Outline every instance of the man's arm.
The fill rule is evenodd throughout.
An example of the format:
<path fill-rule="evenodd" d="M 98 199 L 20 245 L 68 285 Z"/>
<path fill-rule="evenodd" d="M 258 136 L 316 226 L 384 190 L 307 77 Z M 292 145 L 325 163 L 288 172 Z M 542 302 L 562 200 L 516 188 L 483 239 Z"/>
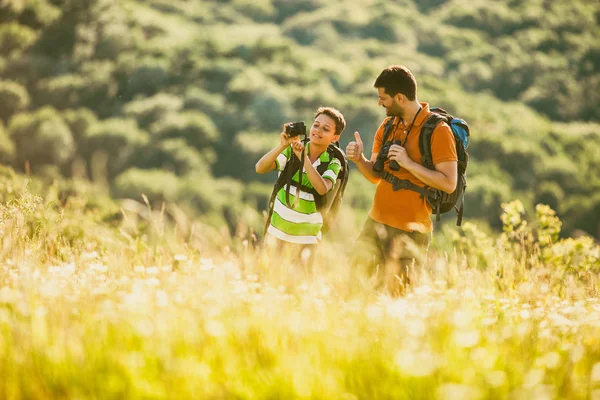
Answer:
<path fill-rule="evenodd" d="M 435 170 L 428 169 L 420 164 L 409 159 L 410 162 L 403 164 L 398 161 L 402 167 L 406 169 L 422 182 L 429 186 L 443 191 L 447 193 L 451 193 L 455 190 L 457 183 L 457 161 L 448 161 L 439 163 L 434 165 Z M 390 146 L 390 153 L 393 151 Z"/>
<path fill-rule="evenodd" d="M 355 141 L 350 142 L 347 146 L 346 153 L 347 158 L 354 162 L 361 174 L 373 184 L 377 184 L 381 179 L 380 175 L 372 169 L 373 165 L 377 158 L 378 153 L 373 152 L 369 161 L 363 154 L 364 147 L 363 143 L 358 132 L 355 132 Z"/>
<path fill-rule="evenodd" d="M 405 149 L 399 145 L 394 145 L 390 146 L 389 155 L 390 159 L 394 159 L 403 167 L 428 186 L 441 190 L 447 193 L 451 193 L 455 190 L 457 183 L 457 161 L 456 150 L 454 138 L 450 129 L 445 123 L 435 128 L 432 138 L 432 151 L 435 170 L 431 170 L 409 158 Z"/>

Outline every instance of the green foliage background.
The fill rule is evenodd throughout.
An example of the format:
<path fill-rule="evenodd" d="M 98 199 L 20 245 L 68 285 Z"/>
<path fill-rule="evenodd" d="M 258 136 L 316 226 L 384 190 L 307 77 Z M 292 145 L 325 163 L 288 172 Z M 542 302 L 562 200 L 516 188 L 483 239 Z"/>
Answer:
<path fill-rule="evenodd" d="M 139 198 L 143 192 L 153 204 L 165 201 L 183 204 L 187 211 L 234 229 L 241 220 L 249 227 L 260 231 L 263 211 L 275 175 L 257 176 L 252 168 L 257 159 L 276 143 L 281 124 L 291 120 L 310 120 L 317 106 L 332 105 L 344 112 L 349 125 L 340 143 L 345 146 L 357 129 L 368 141 L 384 116 L 371 83 L 384 66 L 399 63 L 407 65 L 418 77 L 420 99 L 465 118 L 473 128 L 466 217 L 500 229 L 500 204 L 517 197 L 531 213 L 538 202 L 557 210 L 567 236 L 582 231 L 600 238 L 600 112 L 600 3 L 596 1 L 521 0 L 487 1 L 400 0 L 396 1 L 253 0 L 209 1 L 161 0 L 132 1 L 116 0 L 4 0 L 0 5 L 0 163 L 41 176 L 90 179 L 107 185 L 113 196 Z M 368 210 L 373 188 L 353 173 L 344 205 L 362 215 Z"/>

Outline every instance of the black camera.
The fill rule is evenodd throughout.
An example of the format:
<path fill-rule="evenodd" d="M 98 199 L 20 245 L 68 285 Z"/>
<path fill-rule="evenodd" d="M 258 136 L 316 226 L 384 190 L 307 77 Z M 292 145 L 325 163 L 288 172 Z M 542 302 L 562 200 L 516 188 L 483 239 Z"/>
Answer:
<path fill-rule="evenodd" d="M 285 127 L 285 133 L 290 137 L 295 137 L 299 135 L 306 135 L 306 126 L 304 122 L 302 121 L 298 121 L 300 122 L 295 122 L 286 124 Z"/>
<path fill-rule="evenodd" d="M 374 172 L 379 172 L 383 171 L 385 162 L 388 158 L 389 148 L 393 144 L 401 145 L 401 141 L 397 140 L 392 143 L 389 142 L 383 145 L 377 156 L 376 160 L 372 168 Z M 400 171 L 400 166 L 396 160 L 390 160 L 389 166 L 391 170 L 396 171 Z"/>

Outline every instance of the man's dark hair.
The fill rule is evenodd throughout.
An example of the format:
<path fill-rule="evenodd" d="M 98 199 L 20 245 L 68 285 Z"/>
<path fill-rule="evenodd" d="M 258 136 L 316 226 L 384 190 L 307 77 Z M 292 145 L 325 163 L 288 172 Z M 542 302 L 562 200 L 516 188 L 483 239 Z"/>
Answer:
<path fill-rule="evenodd" d="M 327 115 L 332 118 L 335 122 L 336 126 L 335 131 L 335 135 L 340 135 L 345 128 L 346 122 L 344 117 L 340 111 L 332 107 L 319 107 L 316 112 L 314 118 L 317 118 L 321 114 Z"/>
<path fill-rule="evenodd" d="M 374 85 L 375 88 L 383 88 L 385 92 L 392 97 L 399 93 L 404 95 L 411 101 L 415 100 L 417 91 L 417 83 L 415 78 L 411 72 L 404 65 L 393 65 L 384 69 L 376 79 Z"/>

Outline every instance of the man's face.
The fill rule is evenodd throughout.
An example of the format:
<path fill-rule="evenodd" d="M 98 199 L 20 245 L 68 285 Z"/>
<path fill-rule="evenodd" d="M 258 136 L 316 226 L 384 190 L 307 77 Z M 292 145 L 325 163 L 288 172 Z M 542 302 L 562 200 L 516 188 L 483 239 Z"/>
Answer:
<path fill-rule="evenodd" d="M 336 141 L 340 137 L 337 135 L 335 135 L 336 129 L 336 124 L 334 119 L 329 116 L 325 114 L 319 114 L 314 120 L 310 130 L 310 139 L 311 143 L 327 145 Z"/>
<path fill-rule="evenodd" d="M 386 93 L 384 88 L 377 88 L 378 94 L 378 104 L 385 108 L 387 116 L 403 116 L 403 110 L 396 96 L 392 97 Z"/>

